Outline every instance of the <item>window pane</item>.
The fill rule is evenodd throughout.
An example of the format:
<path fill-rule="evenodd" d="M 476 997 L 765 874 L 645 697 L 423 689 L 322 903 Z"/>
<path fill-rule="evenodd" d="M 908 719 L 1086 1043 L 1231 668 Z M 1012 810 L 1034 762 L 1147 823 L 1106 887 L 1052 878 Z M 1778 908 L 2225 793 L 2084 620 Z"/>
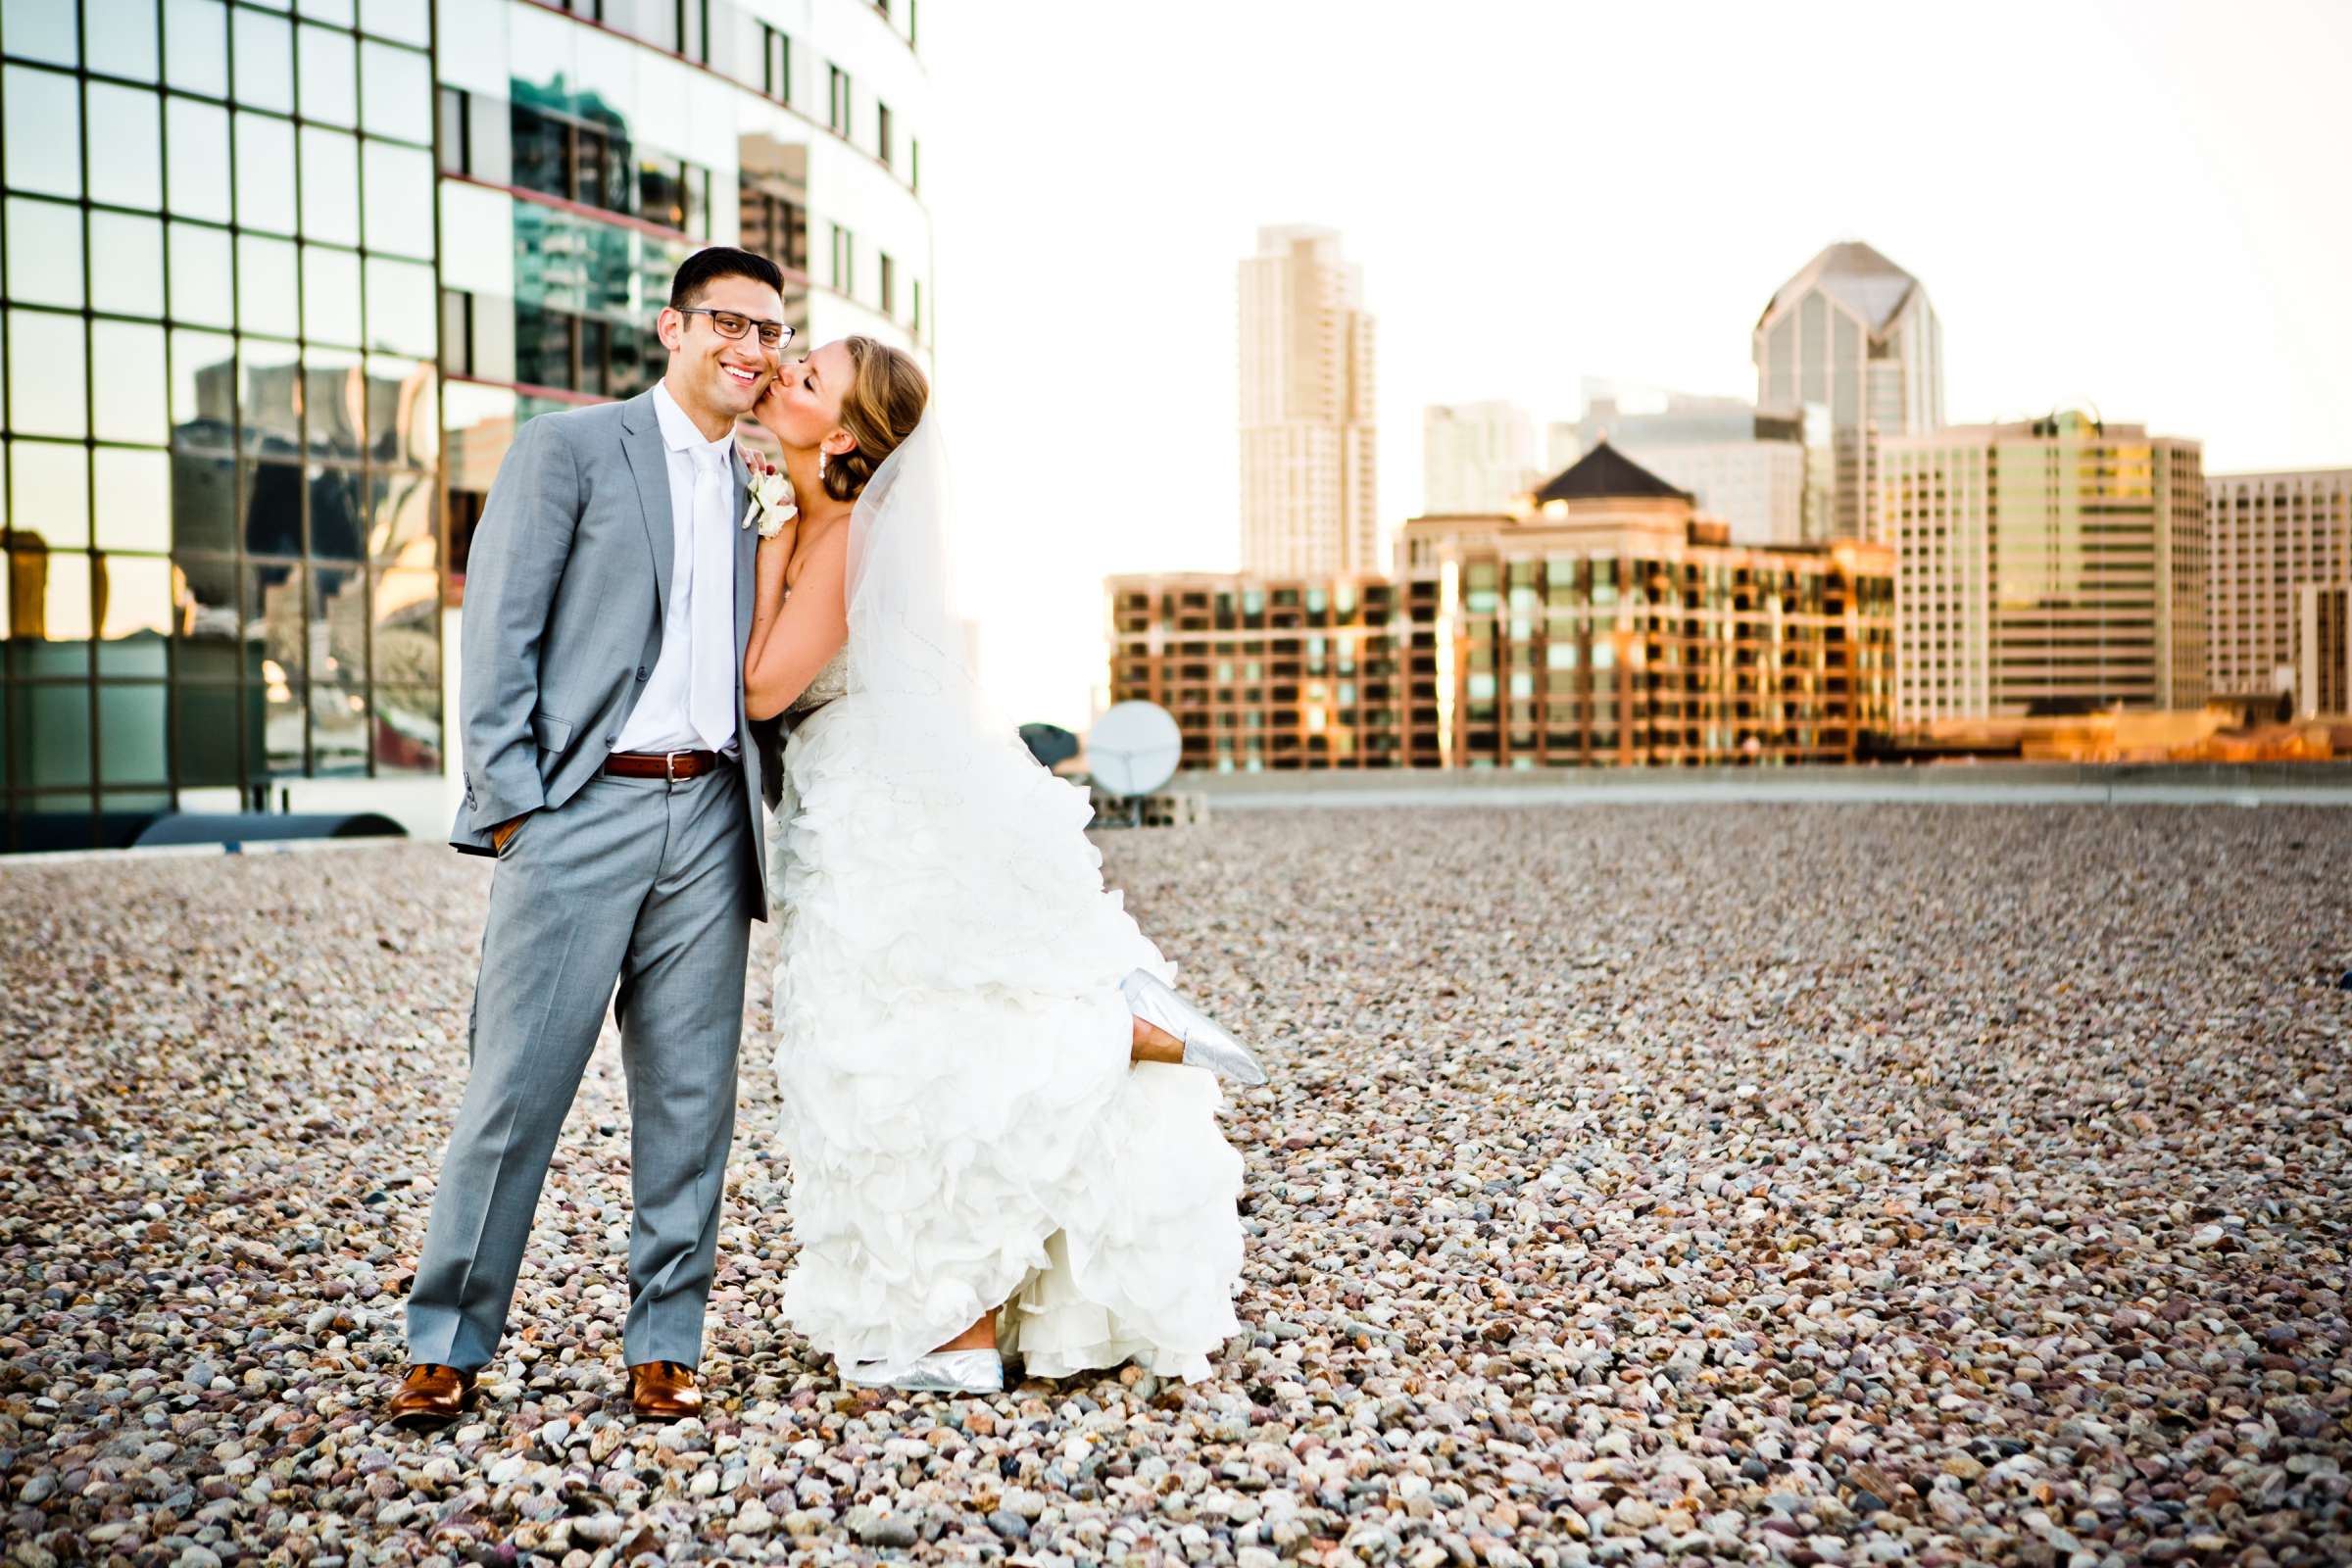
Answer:
<path fill-rule="evenodd" d="M 164 314 L 163 225 L 161 220 L 93 211 L 89 218 L 92 307 L 112 312 L 160 318 Z"/>
<path fill-rule="evenodd" d="M 232 680 L 237 676 L 237 644 L 241 625 L 237 605 L 237 570 L 233 558 L 222 556 L 179 557 L 172 562 L 173 628 L 177 638 L 176 672 L 182 678 Z"/>
<path fill-rule="evenodd" d="M 219 98 L 228 94 L 225 10 L 220 0 L 165 0 L 166 55 L 164 59 L 167 83 Z"/>
<path fill-rule="evenodd" d="M 171 314 L 177 320 L 226 328 L 234 326 L 233 269 L 230 234 L 225 230 L 175 221 L 169 224 Z"/>
<path fill-rule="evenodd" d="M 175 723 L 173 737 L 175 782 L 182 788 L 236 785 L 240 782 L 237 761 L 238 711 L 240 697 L 236 688 L 175 685 L 172 691 Z"/>
<path fill-rule="evenodd" d="M 291 54 L 291 25 L 285 21 L 240 8 L 233 13 L 235 96 L 239 104 L 290 113 L 295 109 Z"/>
<path fill-rule="evenodd" d="M 371 257 L 367 262 L 368 348 L 428 359 L 437 351 L 433 272 L 429 267 Z"/>
<path fill-rule="evenodd" d="M 436 410 L 436 378 L 432 365 L 411 361 L 374 357 L 367 365 L 367 442 L 372 462 L 429 468 L 437 459 L 439 426 Z"/>
<path fill-rule="evenodd" d="M 430 69 L 425 54 L 369 41 L 361 45 L 363 127 L 370 133 L 428 143 L 432 136 L 432 98 Z"/>
<path fill-rule="evenodd" d="M 430 32 L 427 0 L 361 0 L 360 24 L 363 30 L 421 48 L 430 45 Z"/>
<path fill-rule="evenodd" d="M 239 112 L 235 117 L 237 222 L 244 227 L 291 234 L 296 226 L 296 173 L 294 129 L 291 122 L 265 115 Z"/>
<path fill-rule="evenodd" d="M 434 564 L 433 484 L 428 474 L 377 471 L 370 479 L 368 523 L 368 553 L 373 559 L 428 567 Z"/>
<path fill-rule="evenodd" d="M 87 447 L 77 444 L 19 440 L 10 443 L 7 464 L 10 487 L 8 526 L 12 545 L 25 545 L 37 540 L 52 548 L 81 548 L 89 541 Z"/>
<path fill-rule="evenodd" d="M 317 341 L 342 346 L 356 346 L 361 339 L 360 260 L 356 253 L 316 246 L 304 246 L 304 337 Z"/>
<path fill-rule="evenodd" d="M 429 260 L 433 253 L 433 172 L 431 155 L 423 151 L 371 140 L 365 143 L 366 244 L 371 249 Z"/>
<path fill-rule="evenodd" d="M 438 686 L 405 687 L 377 686 L 374 691 L 374 749 L 379 772 L 439 773 L 443 768 L 440 715 L 440 691 Z"/>
<path fill-rule="evenodd" d="M 308 452 L 357 462 L 362 457 L 363 392 L 358 355 L 340 354 L 312 345 L 306 347 L 304 378 Z"/>
<path fill-rule="evenodd" d="M 172 459 L 166 452 L 103 448 L 95 452 L 94 537 L 99 548 L 167 553 L 172 546 Z"/>
<path fill-rule="evenodd" d="M 310 699 L 314 773 L 365 773 L 368 749 L 364 675 L 366 624 L 364 572 L 321 569 L 316 573 L 322 602 L 318 609 L 325 629 L 326 657 L 313 674 Z"/>
<path fill-rule="evenodd" d="M 248 653 L 247 667 L 267 683 L 289 685 L 301 682 L 307 640 L 303 570 L 299 563 L 260 563 L 246 567 L 245 637 Z"/>
<path fill-rule="evenodd" d="M 170 562 L 162 557 L 117 555 L 99 557 L 98 590 L 101 639 L 98 654 L 98 670 L 101 675 L 166 674 L 165 641 L 171 624 Z"/>
<path fill-rule="evenodd" d="M 20 310 L 8 312 L 6 346 L 9 358 L 10 417 L 16 433 L 79 437 L 86 434 L 86 392 L 82 320 L 79 317 Z"/>
<path fill-rule="evenodd" d="M 245 519 L 242 536 L 243 549 L 250 555 L 298 556 L 302 554 L 301 512 L 303 485 L 303 468 L 288 464 L 267 463 L 244 466 Z"/>
<path fill-rule="evenodd" d="M 305 237 L 355 246 L 360 243 L 358 144 L 356 138 L 339 131 L 306 127 L 301 134 L 301 222 Z"/>
<path fill-rule="evenodd" d="M 440 594 L 436 572 L 397 569 L 377 572 L 373 611 L 373 673 L 375 680 L 411 684 L 437 684 L 441 677 L 439 650 Z"/>
<path fill-rule="evenodd" d="M 164 445 L 170 437 L 164 328 L 155 324 L 98 320 L 91 327 L 92 369 L 95 386 L 93 417 L 99 439 Z"/>
<path fill-rule="evenodd" d="M 173 96 L 167 100 L 166 119 L 168 145 L 168 202 L 173 214 L 226 223 L 231 219 L 231 167 L 229 155 L 229 116 L 223 109 Z"/>
<path fill-rule="evenodd" d="M 156 92 L 92 82 L 88 88 L 88 124 L 104 128 L 90 139 L 89 196 L 92 200 L 148 211 L 160 210 L 163 205 L 163 173 L 161 164 L 161 102 Z"/>
<path fill-rule="evenodd" d="M 169 783 L 165 762 L 167 689 L 160 681 L 152 684 L 101 686 L 98 690 L 101 777 L 109 783 L 133 785 Z"/>
<path fill-rule="evenodd" d="M 18 552 L 9 557 L 9 593 L 14 623 L 10 648 L 12 668 L 19 676 L 87 676 L 90 612 L 89 558 L 86 554 Z M 70 777 L 55 782 L 75 782 Z"/>
<path fill-rule="evenodd" d="M 235 347 L 233 339 L 218 334 L 181 330 L 171 334 L 172 445 L 180 450 L 227 452 L 235 449 Z"/>
<path fill-rule="evenodd" d="M 11 65 L 0 75 L 0 91 L 5 97 L 5 117 L 0 122 L 0 135 L 5 139 L 5 156 L 0 161 L 7 184 L 17 189 L 72 197 L 80 196 L 80 114 L 74 77 Z"/>
<path fill-rule="evenodd" d="M 298 333 L 297 248 L 290 242 L 246 235 L 239 238 L 239 324 L 244 330 L 293 337 Z"/>
<path fill-rule="evenodd" d="M 300 27 L 298 79 L 303 117 L 307 120 L 344 126 L 354 125 L 357 116 L 354 44 L 349 34 L 314 25 Z"/>
<path fill-rule="evenodd" d="M 20 781 L 36 786 L 87 786 L 91 781 L 89 688 L 83 683 L 22 687 L 14 694 L 22 727 L 16 739 L 18 767 L 15 771 Z"/>
<path fill-rule="evenodd" d="M 311 508 L 311 554 L 314 560 L 356 562 L 363 559 L 365 543 L 362 519 L 363 475 L 357 468 L 315 466 L 310 470 L 309 489 Z"/>
<path fill-rule="evenodd" d="M 249 454 L 291 459 L 302 450 L 297 398 L 297 351 L 292 345 L 248 339 L 240 342 L 237 385 L 242 435 L 240 448 Z"/>
<path fill-rule="evenodd" d="M 7 293 L 18 304 L 44 304 L 75 310 L 84 304 L 84 261 L 79 209 L 63 204 L 11 197 L 6 204 Z"/>
<path fill-rule="evenodd" d="M 344 27 L 350 27 L 356 24 L 354 0 L 300 0 L 299 13 L 306 18 L 331 23 Z"/>
<path fill-rule="evenodd" d="M 154 82 L 158 74 L 157 13 L 153 0 L 84 0 L 83 10 L 87 64 L 92 71 Z"/>
<path fill-rule="evenodd" d="M 79 63 L 74 31 L 75 8 L 73 0 L 7 0 L 0 7 L 0 34 L 4 34 L 9 53 L 70 67 Z"/>

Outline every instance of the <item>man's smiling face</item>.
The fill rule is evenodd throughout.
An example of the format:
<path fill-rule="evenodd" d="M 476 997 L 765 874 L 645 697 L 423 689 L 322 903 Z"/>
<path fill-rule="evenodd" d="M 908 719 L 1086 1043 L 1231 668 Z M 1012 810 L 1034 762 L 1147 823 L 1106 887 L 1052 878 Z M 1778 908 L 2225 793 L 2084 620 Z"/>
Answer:
<path fill-rule="evenodd" d="M 777 290 L 748 275 L 721 275 L 710 280 L 691 303 L 694 315 L 664 309 L 660 335 L 672 356 L 666 378 L 674 398 L 691 413 L 735 419 L 751 412 L 775 370 L 776 356 L 759 342 L 758 323 L 779 322 L 784 314 Z M 729 339 L 720 333 L 709 312 L 730 312 L 756 323 L 741 338 Z"/>

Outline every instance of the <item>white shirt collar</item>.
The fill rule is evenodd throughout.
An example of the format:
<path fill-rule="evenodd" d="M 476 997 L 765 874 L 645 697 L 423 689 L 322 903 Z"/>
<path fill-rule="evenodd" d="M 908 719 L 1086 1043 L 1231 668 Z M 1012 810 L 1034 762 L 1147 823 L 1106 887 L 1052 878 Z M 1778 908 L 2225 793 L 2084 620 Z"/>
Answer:
<path fill-rule="evenodd" d="M 665 445 L 669 450 L 693 455 L 700 451 L 713 452 L 724 457 L 730 457 L 734 434 L 731 429 L 716 441 L 707 440 L 693 421 L 671 396 L 664 383 L 657 382 L 652 399 Z"/>

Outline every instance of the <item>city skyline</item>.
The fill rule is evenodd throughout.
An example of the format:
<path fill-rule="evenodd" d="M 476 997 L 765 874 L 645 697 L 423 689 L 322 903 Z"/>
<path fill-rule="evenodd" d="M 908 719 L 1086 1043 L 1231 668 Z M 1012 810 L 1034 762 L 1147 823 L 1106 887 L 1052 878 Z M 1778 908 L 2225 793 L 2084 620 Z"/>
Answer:
<path fill-rule="evenodd" d="M 1235 564 L 1232 267 L 1264 222 L 1318 221 L 1341 232 L 1382 324 L 1380 516 L 1392 535 L 1420 498 L 1423 407 L 1507 398 L 1542 423 L 1574 416 L 1588 374 L 1752 399 L 1751 332 L 1774 290 L 1829 243 L 1861 238 L 1927 282 L 1944 329 L 1947 418 L 1994 422 L 2084 404 L 2202 442 L 2209 471 L 2352 464 L 2352 303 L 2333 281 L 2352 268 L 2352 212 L 2307 198 L 2325 185 L 2325 148 L 2352 142 L 2352 111 L 2333 84 L 2352 56 L 2352 16 L 2317 5 L 2267 5 L 2220 16 L 2183 6 L 1996 9 L 1960 29 L 1931 13 L 1706 11 L 1697 21 L 1494 5 L 1438 28 L 1404 6 L 1354 7 L 1344 29 L 1330 6 L 1205 8 L 1181 31 L 1073 6 L 1035 6 L 1036 28 L 982 29 L 953 7 L 925 14 L 937 105 L 942 392 L 967 477 L 1050 426 L 1056 482 L 1018 497 L 1018 546 L 998 531 L 967 554 L 993 688 L 1018 715 L 1081 723 L 1101 666 L 1100 581 L 1109 572 Z M 1938 63 L 1904 90 L 1900 130 L 1856 140 L 1838 81 L 1872 81 L 1920 49 Z M 1152 74 L 1052 73 L 1065 48 L 1116 59 L 1133 47 L 1153 53 Z M 1769 78 L 1779 160 L 1732 156 L 1759 134 L 1757 84 Z M 1616 61 L 1561 99 L 1555 74 L 1566 59 Z M 2129 212 L 2187 215 L 2155 249 Z M 1131 475 L 1172 462 L 1183 479 L 1138 495 Z M 1213 114 L 1198 112 L 1200 82 L 1217 81 Z M 1432 222 L 1432 203 L 1476 220 Z M 1824 90 L 1792 94 L 1790 73 Z"/>

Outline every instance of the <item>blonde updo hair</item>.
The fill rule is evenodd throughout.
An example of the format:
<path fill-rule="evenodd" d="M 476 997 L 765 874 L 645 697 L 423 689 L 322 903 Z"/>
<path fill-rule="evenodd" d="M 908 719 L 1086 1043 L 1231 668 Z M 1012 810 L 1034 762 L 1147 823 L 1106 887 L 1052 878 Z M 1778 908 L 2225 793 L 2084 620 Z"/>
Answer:
<path fill-rule="evenodd" d="M 829 497 L 842 502 L 854 501 L 888 456 L 910 435 L 924 413 L 929 393 L 926 375 L 911 356 L 875 338 L 854 334 L 843 341 L 855 367 L 851 384 L 841 400 L 841 424 L 858 443 L 850 453 L 826 456 L 822 484 Z"/>

